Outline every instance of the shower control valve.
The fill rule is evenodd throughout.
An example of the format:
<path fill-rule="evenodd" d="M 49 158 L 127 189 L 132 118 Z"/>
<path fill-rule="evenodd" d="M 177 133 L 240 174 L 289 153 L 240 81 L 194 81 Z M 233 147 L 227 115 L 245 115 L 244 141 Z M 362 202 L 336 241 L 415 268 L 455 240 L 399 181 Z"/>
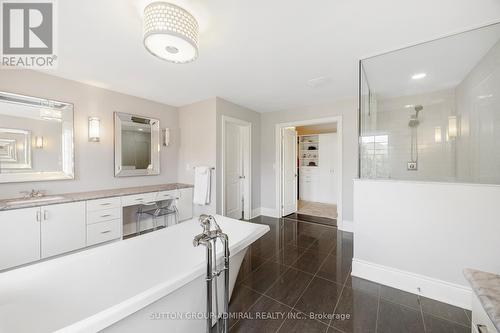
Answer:
<path fill-rule="evenodd" d="M 408 162 L 407 165 L 407 170 L 410 171 L 417 171 L 418 169 L 418 167 L 417 162 Z"/>

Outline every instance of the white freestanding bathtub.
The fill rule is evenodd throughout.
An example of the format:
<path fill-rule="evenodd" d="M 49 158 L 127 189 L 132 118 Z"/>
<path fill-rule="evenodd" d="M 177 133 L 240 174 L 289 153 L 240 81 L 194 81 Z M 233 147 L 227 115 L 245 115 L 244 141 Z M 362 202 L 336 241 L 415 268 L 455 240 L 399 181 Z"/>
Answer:
<path fill-rule="evenodd" d="M 205 332 L 206 291 L 205 278 L 206 267 L 204 246 L 192 247 L 193 237 L 202 231 L 196 218 L 168 228 L 123 241 L 116 242 L 0 274 L 0 333 L 43 332 L 176 332 L 180 333 Z M 230 290 L 232 291 L 238 271 L 247 248 L 253 242 L 270 230 L 268 226 L 243 222 L 220 216 L 215 216 L 223 231 L 228 235 L 231 254 L 230 263 Z M 217 249 L 219 255 L 218 262 L 222 262 L 222 246 L 219 241 Z M 222 278 L 219 282 L 219 294 L 223 291 Z"/>

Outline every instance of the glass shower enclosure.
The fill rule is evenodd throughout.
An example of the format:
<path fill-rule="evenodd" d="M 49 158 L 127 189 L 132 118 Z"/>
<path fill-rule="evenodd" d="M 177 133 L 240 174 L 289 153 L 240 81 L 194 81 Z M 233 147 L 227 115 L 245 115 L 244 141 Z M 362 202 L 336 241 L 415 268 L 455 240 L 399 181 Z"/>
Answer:
<path fill-rule="evenodd" d="M 359 97 L 359 178 L 472 183 L 500 184 L 500 24 L 493 24 L 488 26 L 365 59 L 360 61 Z"/>

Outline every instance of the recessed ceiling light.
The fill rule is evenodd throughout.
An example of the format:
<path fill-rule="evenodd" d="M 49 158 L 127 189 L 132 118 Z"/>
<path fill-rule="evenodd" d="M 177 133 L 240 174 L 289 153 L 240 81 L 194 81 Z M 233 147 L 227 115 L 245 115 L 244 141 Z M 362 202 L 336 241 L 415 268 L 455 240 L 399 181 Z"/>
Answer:
<path fill-rule="evenodd" d="M 406 105 L 403 107 L 408 108 L 414 108 L 415 105 L 411 104 L 407 104 L 409 105 Z"/>
<path fill-rule="evenodd" d="M 325 85 L 326 84 L 331 81 L 329 77 L 321 76 L 323 77 L 319 77 L 311 79 L 307 81 L 307 85 L 314 88 Z"/>
<path fill-rule="evenodd" d="M 425 78 L 428 75 L 425 73 L 416 73 L 418 74 L 414 74 L 412 77 L 413 80 L 417 80 Z"/>

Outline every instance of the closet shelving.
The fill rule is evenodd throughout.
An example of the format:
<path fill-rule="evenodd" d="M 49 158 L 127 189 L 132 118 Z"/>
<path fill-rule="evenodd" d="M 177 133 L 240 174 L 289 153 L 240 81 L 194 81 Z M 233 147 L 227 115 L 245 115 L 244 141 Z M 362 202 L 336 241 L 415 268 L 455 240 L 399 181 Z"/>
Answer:
<path fill-rule="evenodd" d="M 317 167 L 319 164 L 319 135 L 315 134 L 316 135 L 300 135 L 298 138 L 299 143 L 298 147 L 299 151 L 298 153 L 299 159 L 299 163 L 300 167 Z"/>

